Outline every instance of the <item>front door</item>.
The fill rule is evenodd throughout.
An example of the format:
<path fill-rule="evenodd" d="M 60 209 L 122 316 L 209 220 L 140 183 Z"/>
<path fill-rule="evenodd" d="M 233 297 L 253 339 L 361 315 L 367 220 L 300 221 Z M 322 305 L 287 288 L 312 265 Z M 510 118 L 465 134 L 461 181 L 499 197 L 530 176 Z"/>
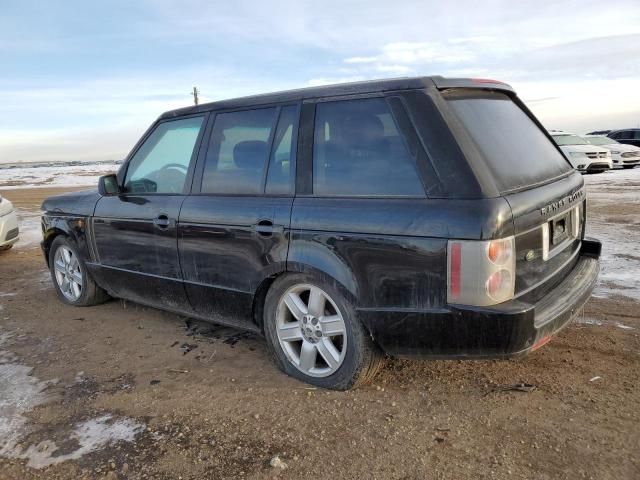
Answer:
<path fill-rule="evenodd" d="M 177 248 L 177 223 L 181 206 L 190 187 L 195 161 L 206 116 L 200 115 L 158 123 L 125 166 L 126 170 L 122 194 L 103 197 L 98 201 L 93 220 L 93 229 L 99 266 L 98 273 L 102 284 L 108 287 L 116 296 L 169 309 L 180 310 L 190 309 L 182 281 Z"/>
<path fill-rule="evenodd" d="M 253 299 L 260 284 L 267 278 L 285 270 L 288 245 L 288 232 L 292 203 L 298 106 L 282 106 L 216 114 L 209 137 L 207 154 L 194 181 L 193 194 L 185 200 L 180 214 L 178 240 L 181 264 L 188 296 L 197 313 L 218 322 L 252 328 L 251 312 Z"/>

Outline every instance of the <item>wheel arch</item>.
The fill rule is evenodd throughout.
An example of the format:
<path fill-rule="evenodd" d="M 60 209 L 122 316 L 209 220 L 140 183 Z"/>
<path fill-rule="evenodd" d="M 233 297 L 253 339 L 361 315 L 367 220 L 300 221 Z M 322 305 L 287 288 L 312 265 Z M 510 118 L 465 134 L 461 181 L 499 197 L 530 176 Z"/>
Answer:
<path fill-rule="evenodd" d="M 355 306 L 357 303 L 357 288 L 355 280 L 346 266 L 338 270 L 333 270 L 341 273 L 335 276 L 323 269 L 306 263 L 298 262 L 287 262 L 287 269 L 271 275 L 263 279 L 254 293 L 252 311 L 252 318 L 254 323 L 263 331 L 263 319 L 264 307 L 267 294 L 272 285 L 277 279 L 289 274 L 300 273 L 309 274 L 330 285 L 337 290 L 349 301 Z"/>
<path fill-rule="evenodd" d="M 54 240 L 61 235 L 72 240 L 85 260 L 88 258 L 85 242 L 80 242 L 80 237 L 85 238 L 86 230 L 85 231 L 86 220 L 83 218 L 78 218 L 74 217 L 70 218 L 52 217 L 44 216 L 42 220 L 42 230 L 43 234 L 42 249 L 48 266 L 51 246 Z"/>

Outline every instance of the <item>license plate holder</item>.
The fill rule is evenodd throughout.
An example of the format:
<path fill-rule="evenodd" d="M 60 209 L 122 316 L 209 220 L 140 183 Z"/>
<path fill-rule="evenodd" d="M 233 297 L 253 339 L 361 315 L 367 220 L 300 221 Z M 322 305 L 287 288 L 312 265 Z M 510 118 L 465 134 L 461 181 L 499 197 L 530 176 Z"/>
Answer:
<path fill-rule="evenodd" d="M 564 215 L 554 219 L 550 221 L 551 239 L 551 243 L 553 246 L 557 246 L 565 241 L 569 238 L 569 234 L 571 230 L 570 216 L 568 213 Z"/>

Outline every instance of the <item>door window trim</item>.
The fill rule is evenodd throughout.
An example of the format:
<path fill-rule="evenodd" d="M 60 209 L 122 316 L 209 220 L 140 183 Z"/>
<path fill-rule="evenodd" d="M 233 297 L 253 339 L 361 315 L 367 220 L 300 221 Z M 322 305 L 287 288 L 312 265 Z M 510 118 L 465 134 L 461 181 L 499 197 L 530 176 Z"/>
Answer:
<path fill-rule="evenodd" d="M 118 196 L 126 197 L 155 196 L 165 196 L 188 195 L 191 189 L 194 173 L 198 158 L 202 149 L 202 140 L 209 123 L 210 116 L 209 112 L 202 112 L 193 114 L 158 120 L 150 126 L 143 136 L 136 144 L 125 160 L 117 175 L 119 184 L 123 186 L 127 175 L 130 163 L 137 153 L 153 133 L 160 125 L 171 122 L 181 120 L 192 118 L 202 117 L 203 119 L 201 127 L 195 142 L 194 147 L 189 163 L 184 185 L 181 193 L 134 192 L 128 192 L 124 191 L 118 194 Z"/>

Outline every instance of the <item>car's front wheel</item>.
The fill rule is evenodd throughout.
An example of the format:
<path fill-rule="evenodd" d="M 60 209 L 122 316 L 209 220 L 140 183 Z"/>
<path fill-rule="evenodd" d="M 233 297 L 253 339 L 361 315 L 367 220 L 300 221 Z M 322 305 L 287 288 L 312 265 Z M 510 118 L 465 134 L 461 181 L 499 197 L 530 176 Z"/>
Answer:
<path fill-rule="evenodd" d="M 76 306 L 89 306 L 99 304 L 109 299 L 108 294 L 96 284 L 89 274 L 84 263 L 75 246 L 70 240 L 63 236 L 57 236 L 52 243 L 49 255 L 49 266 L 55 289 L 58 296 L 65 303 Z"/>
<path fill-rule="evenodd" d="M 301 274 L 290 274 L 276 280 L 267 294 L 264 311 L 264 328 L 267 341 L 278 366 L 286 373 L 305 382 L 324 388 L 343 390 L 365 383 L 376 373 L 381 361 L 381 355 L 369 336 L 356 317 L 355 310 L 345 297 L 331 286 L 309 275 Z"/>

